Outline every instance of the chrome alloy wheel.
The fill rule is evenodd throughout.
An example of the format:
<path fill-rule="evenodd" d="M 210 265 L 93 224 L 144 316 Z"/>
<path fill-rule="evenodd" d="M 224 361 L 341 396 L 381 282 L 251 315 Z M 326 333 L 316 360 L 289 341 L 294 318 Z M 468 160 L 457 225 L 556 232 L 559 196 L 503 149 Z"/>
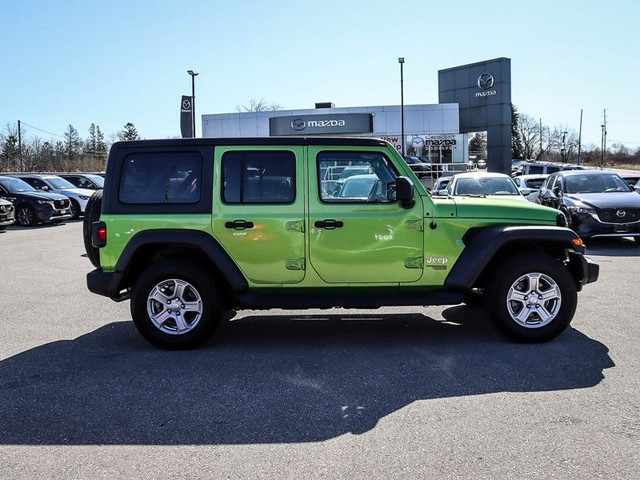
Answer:
<path fill-rule="evenodd" d="M 507 295 L 507 309 L 513 321 L 526 328 L 540 328 L 550 323 L 557 315 L 561 307 L 562 299 L 560 288 L 552 278 L 545 274 L 533 272 L 523 275 L 512 284 Z"/>
<path fill-rule="evenodd" d="M 150 291 L 147 301 L 147 311 L 149 318 L 156 328 L 165 333 L 172 335 L 181 335 L 189 332 L 194 329 L 202 317 L 203 309 L 203 302 L 200 295 L 193 285 L 183 280 L 177 279 L 167 279 L 159 283 Z"/>

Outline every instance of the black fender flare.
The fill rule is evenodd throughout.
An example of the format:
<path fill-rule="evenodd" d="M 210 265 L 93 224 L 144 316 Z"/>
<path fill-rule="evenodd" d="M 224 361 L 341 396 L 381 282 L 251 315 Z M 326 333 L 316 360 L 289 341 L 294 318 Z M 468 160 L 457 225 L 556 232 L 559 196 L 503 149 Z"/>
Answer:
<path fill-rule="evenodd" d="M 490 227 L 471 228 L 463 237 L 465 248 L 452 268 L 445 281 L 445 287 L 468 290 L 472 288 L 488 264 L 499 250 L 515 242 L 527 242 L 551 244 L 558 245 L 581 256 L 585 249 L 578 235 L 573 231 L 565 227 L 547 226 L 494 226 Z"/>
<path fill-rule="evenodd" d="M 158 230 L 148 230 L 135 234 L 127 244 L 119 258 L 115 268 L 115 272 L 124 272 L 139 249 L 151 245 L 158 245 L 162 244 L 191 246 L 200 250 L 208 257 L 229 283 L 234 291 L 239 292 L 248 289 L 248 283 L 240 270 L 220 244 L 209 233 L 193 230 L 182 230 L 160 229 Z"/>

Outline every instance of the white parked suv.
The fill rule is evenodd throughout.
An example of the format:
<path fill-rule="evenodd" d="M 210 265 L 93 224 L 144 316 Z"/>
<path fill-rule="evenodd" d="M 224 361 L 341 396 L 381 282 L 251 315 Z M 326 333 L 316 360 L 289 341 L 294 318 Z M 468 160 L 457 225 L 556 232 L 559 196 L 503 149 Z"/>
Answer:
<path fill-rule="evenodd" d="M 21 179 L 33 187 L 37 190 L 61 194 L 67 196 L 70 200 L 70 207 L 72 218 L 78 218 L 84 213 L 87 203 L 93 192 L 93 190 L 78 188 L 66 180 L 56 175 L 48 174 L 17 174 L 13 176 Z"/>

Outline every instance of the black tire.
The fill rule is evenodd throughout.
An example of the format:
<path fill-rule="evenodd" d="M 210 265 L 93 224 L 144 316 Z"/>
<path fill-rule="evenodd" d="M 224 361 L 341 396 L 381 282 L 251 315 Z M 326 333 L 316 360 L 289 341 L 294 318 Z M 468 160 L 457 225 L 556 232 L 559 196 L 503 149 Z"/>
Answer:
<path fill-rule="evenodd" d="M 72 219 L 77 219 L 80 217 L 81 213 L 81 209 L 79 203 L 74 199 L 70 199 L 70 212 L 72 216 Z"/>
<path fill-rule="evenodd" d="M 35 226 L 37 223 L 37 216 L 35 210 L 31 207 L 27 205 L 21 205 L 16 209 L 15 216 L 15 222 L 22 226 Z"/>
<path fill-rule="evenodd" d="M 130 307 L 133 320 L 137 329 L 146 340 L 159 347 L 172 350 L 194 348 L 209 339 L 220 322 L 223 314 L 219 291 L 211 277 L 200 267 L 191 263 L 171 263 L 153 265 L 145 270 L 135 283 L 133 288 Z M 152 318 L 154 311 L 156 315 L 156 323 Z M 190 304 L 190 308 L 185 308 L 185 304 Z"/>
<path fill-rule="evenodd" d="M 88 201 L 85 210 L 83 222 L 83 237 L 85 249 L 87 256 L 91 262 L 96 268 L 100 268 L 100 262 L 99 249 L 93 246 L 91 238 L 93 222 L 98 221 L 101 214 L 102 194 L 103 190 L 97 190 L 92 195 Z"/>
<path fill-rule="evenodd" d="M 575 281 L 566 267 L 558 260 L 546 255 L 527 255 L 521 254 L 504 259 L 492 275 L 490 283 L 485 291 L 487 308 L 492 320 L 498 329 L 511 339 L 527 343 L 548 341 L 562 333 L 569 325 L 575 312 L 577 301 L 577 289 Z"/>

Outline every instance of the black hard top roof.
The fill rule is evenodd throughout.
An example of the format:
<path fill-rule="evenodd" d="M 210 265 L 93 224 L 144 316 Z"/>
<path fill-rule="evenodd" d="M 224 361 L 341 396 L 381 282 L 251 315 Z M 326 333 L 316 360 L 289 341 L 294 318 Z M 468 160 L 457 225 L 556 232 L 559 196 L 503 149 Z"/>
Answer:
<path fill-rule="evenodd" d="M 223 138 L 194 138 L 172 139 L 158 139 L 127 141 L 117 142 L 112 145 L 115 147 L 129 147 L 142 146 L 146 147 L 161 146 L 170 146 L 174 147 L 190 145 L 205 146 L 258 145 L 334 145 L 357 146 L 383 146 L 387 143 L 381 139 L 377 138 L 345 137 L 312 137 L 284 136 L 282 137 L 245 137 Z"/>

